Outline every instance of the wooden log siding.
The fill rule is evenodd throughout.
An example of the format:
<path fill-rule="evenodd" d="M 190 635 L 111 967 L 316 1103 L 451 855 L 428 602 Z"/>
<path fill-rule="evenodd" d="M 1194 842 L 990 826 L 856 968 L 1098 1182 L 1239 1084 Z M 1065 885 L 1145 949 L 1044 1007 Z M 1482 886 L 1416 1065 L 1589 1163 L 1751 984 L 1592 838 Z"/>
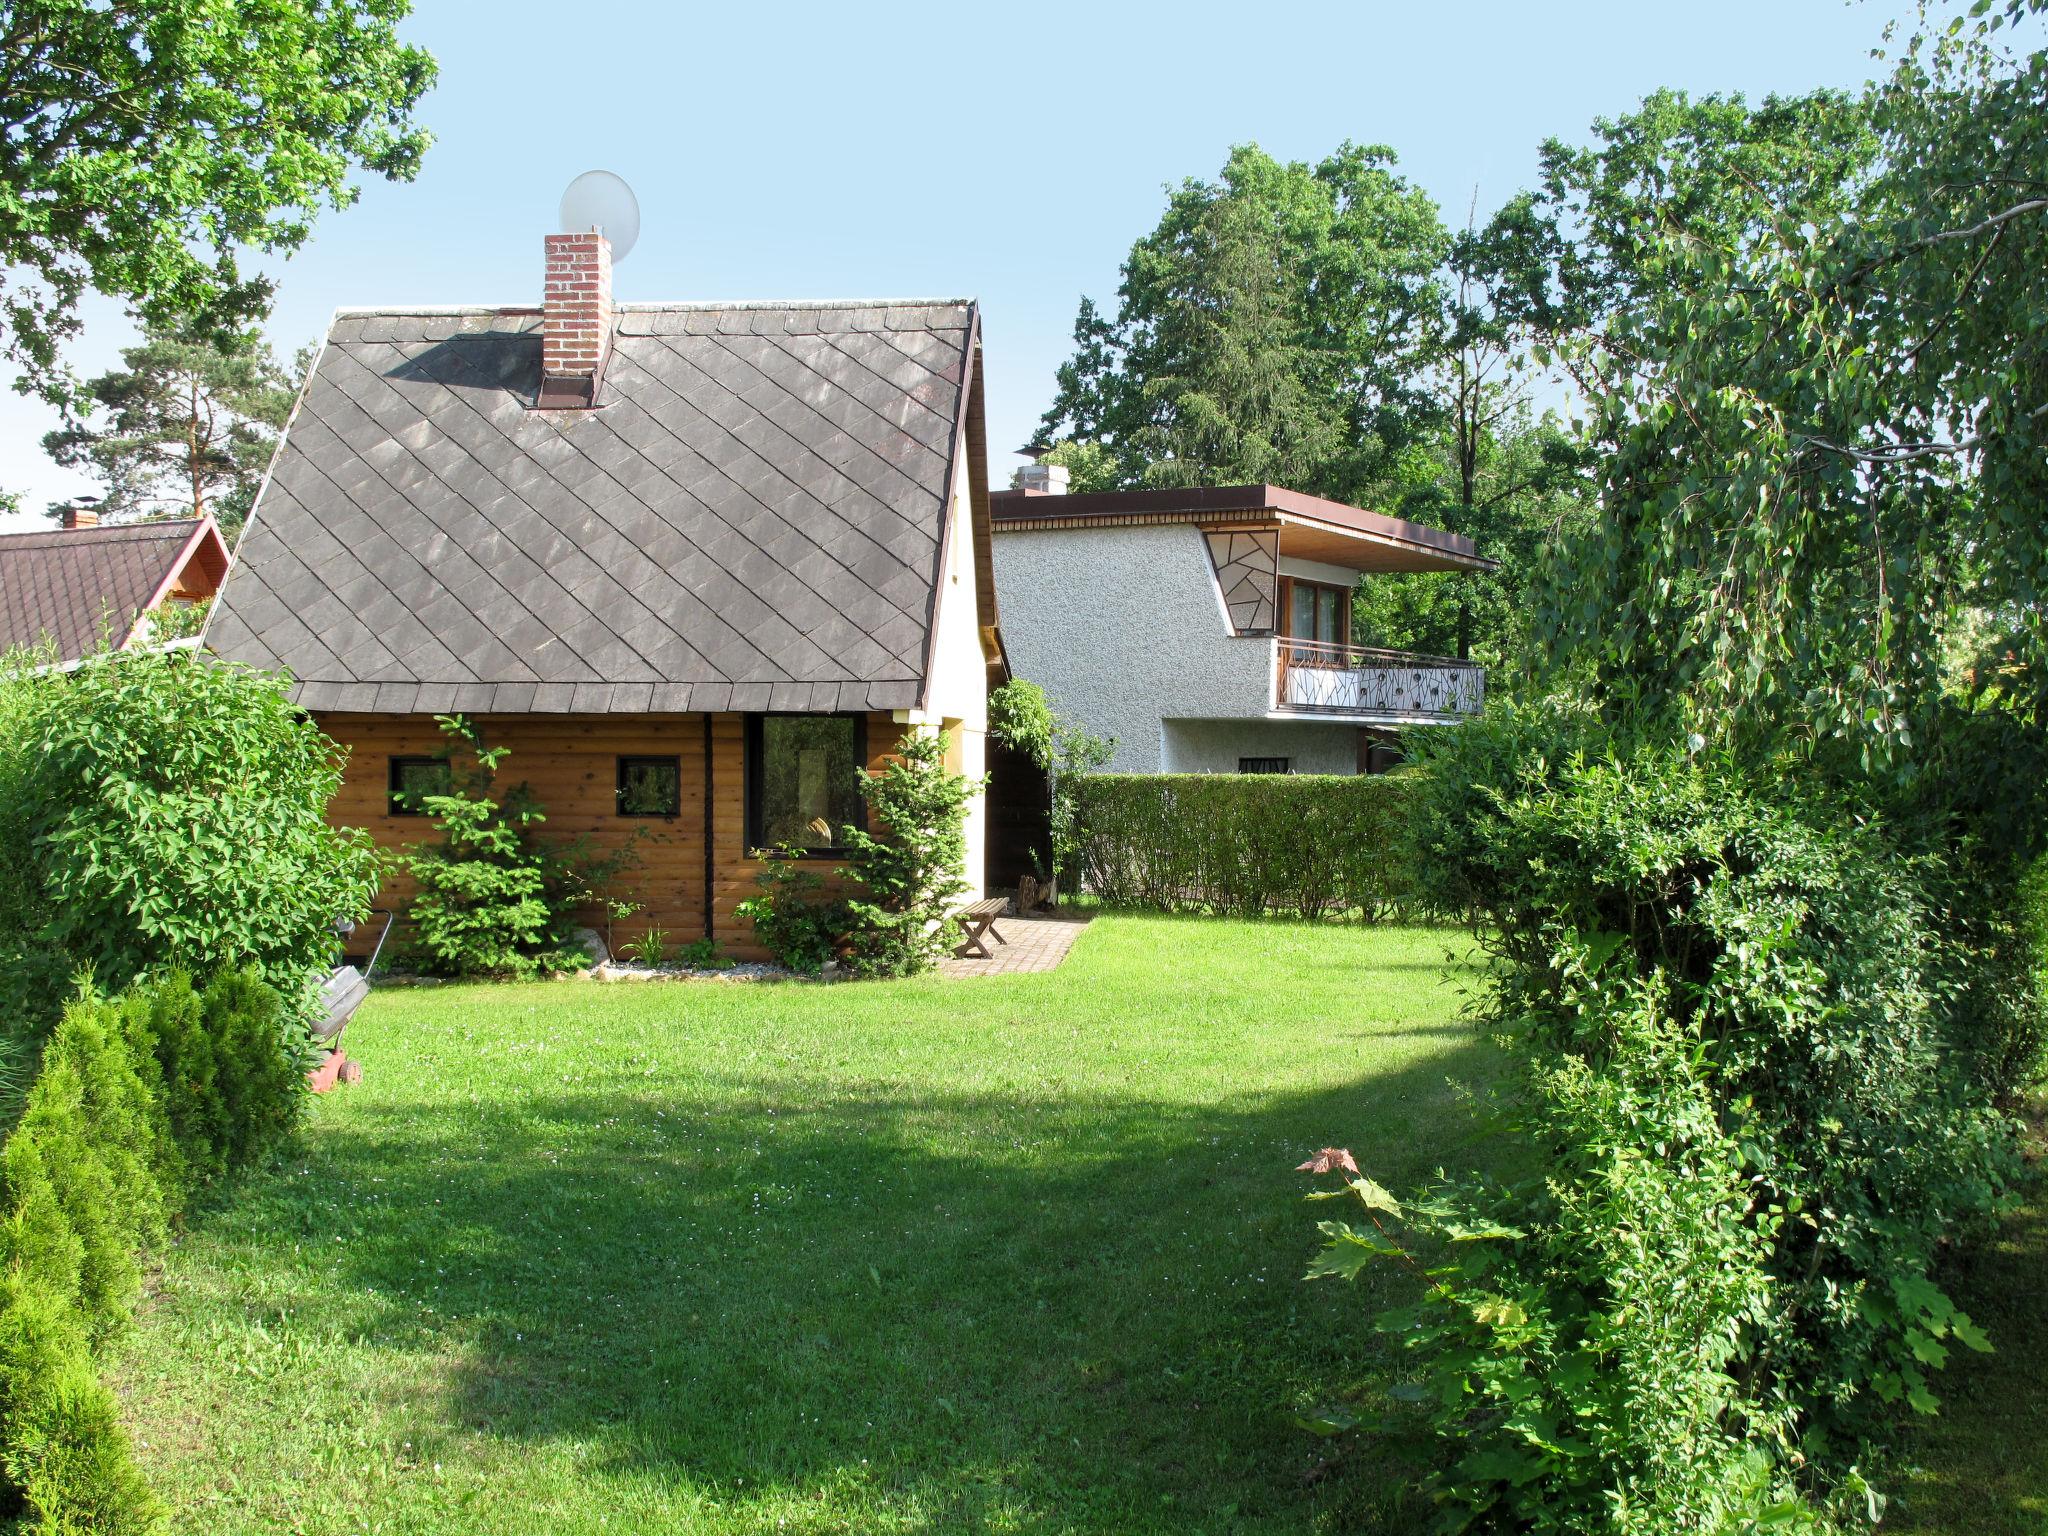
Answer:
<path fill-rule="evenodd" d="M 621 894 L 646 908 L 620 926 L 620 935 L 635 935 L 650 926 L 666 929 L 672 947 L 703 937 L 705 872 L 709 864 L 715 938 L 728 953 L 743 959 L 767 958 L 733 908 L 755 894 L 759 863 L 745 856 L 745 715 L 719 713 L 711 715 L 710 859 L 705 848 L 704 715 L 477 716 L 486 744 L 509 749 L 500 771 L 500 785 L 530 784 L 547 817 L 540 835 L 564 842 L 586 833 L 597 850 L 616 849 L 641 830 L 640 864 L 619 881 Z M 331 822 L 366 829 L 381 848 L 394 851 L 435 836 L 428 818 L 388 814 L 388 766 L 391 756 L 434 755 L 446 741 L 430 715 L 321 714 L 317 722 L 349 754 L 340 791 L 329 809 Z M 616 759 L 621 755 L 670 755 L 680 759 L 680 812 L 674 817 L 623 817 L 616 813 Z M 885 763 L 905 731 L 887 713 L 872 713 L 866 723 L 870 769 Z M 403 912 L 413 893 L 410 876 L 393 869 L 376 903 Z M 840 884 L 828 866 L 828 885 Z"/>

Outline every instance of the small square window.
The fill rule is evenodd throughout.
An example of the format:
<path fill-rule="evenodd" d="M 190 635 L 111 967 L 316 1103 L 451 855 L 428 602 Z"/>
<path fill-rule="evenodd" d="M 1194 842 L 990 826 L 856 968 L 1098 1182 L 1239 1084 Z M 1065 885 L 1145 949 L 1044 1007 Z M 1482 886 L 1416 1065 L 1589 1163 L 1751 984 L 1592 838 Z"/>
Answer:
<path fill-rule="evenodd" d="M 449 794 L 451 788 L 450 767 L 446 758 L 420 756 L 392 756 L 389 761 L 387 814 L 394 816 L 423 816 L 427 814 L 424 802 L 427 797 Z"/>
<path fill-rule="evenodd" d="M 617 811 L 620 816 L 646 817 L 673 817 L 680 813 L 680 759 L 675 756 L 620 756 L 617 769 Z"/>
<path fill-rule="evenodd" d="M 1286 774 L 1291 772 L 1291 757 L 1240 757 L 1237 770 L 1241 774 Z"/>

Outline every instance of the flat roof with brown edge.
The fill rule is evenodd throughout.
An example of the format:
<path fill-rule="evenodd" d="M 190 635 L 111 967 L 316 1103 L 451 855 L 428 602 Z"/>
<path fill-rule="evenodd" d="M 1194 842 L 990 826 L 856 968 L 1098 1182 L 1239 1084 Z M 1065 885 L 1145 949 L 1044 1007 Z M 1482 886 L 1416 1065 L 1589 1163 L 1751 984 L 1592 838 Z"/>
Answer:
<path fill-rule="evenodd" d="M 1212 529 L 1280 526 L 1283 555 L 1370 571 L 1493 570 L 1498 563 L 1480 555 L 1470 538 L 1270 484 L 1054 495 L 1013 490 L 990 494 L 992 520 L 997 530 L 1077 528 L 1187 522 Z"/>

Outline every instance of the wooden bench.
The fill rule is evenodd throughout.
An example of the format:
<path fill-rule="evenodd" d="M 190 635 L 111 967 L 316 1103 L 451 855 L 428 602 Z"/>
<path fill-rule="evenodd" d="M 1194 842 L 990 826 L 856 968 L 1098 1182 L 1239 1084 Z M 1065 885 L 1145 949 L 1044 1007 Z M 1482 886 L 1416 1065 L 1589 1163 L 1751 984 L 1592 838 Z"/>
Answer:
<path fill-rule="evenodd" d="M 976 902 L 962 909 L 957 915 L 965 930 L 965 941 L 955 952 L 957 958 L 992 958 L 992 952 L 985 946 L 984 937 L 993 937 L 998 944 L 1007 945 L 1007 940 L 993 927 L 997 918 L 1007 914 L 1009 898 L 995 897 Z"/>

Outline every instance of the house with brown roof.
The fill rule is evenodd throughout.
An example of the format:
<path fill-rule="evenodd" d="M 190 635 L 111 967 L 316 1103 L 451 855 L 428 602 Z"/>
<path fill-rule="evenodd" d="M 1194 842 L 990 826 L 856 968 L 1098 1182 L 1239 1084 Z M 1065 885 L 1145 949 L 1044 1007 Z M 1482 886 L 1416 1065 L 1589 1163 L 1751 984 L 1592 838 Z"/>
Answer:
<path fill-rule="evenodd" d="M 612 848 L 635 836 L 642 860 L 631 892 L 676 942 L 706 936 L 742 955 L 756 952 L 734 906 L 755 892 L 756 848 L 789 842 L 829 865 L 840 827 L 862 814 L 855 769 L 881 762 L 908 732 L 946 730 L 955 769 L 980 778 L 989 685 L 1007 676 L 993 585 L 978 308 L 970 300 L 649 304 L 613 303 L 608 243 L 595 233 L 548 236 L 545 302 L 537 308 L 353 309 L 337 313 L 286 430 L 205 638 L 221 657 L 291 673 L 293 698 L 350 752 L 334 816 L 397 848 L 428 834 L 407 797 L 440 781 L 438 714 L 470 715 L 546 807 L 548 833 Z M 968 879 L 980 885 L 983 808 L 971 814 Z"/>
<path fill-rule="evenodd" d="M 1398 760 L 1396 731 L 1417 724 L 1455 724 L 1483 707 L 1484 669 L 1467 661 L 1354 644 L 1351 596 L 1362 580 L 1399 580 L 1404 573 L 1493 569 L 1464 536 L 1276 486 L 1260 485 L 1066 494 L 1067 470 L 1040 462 L 1020 472 L 1017 486 L 992 496 L 997 580 L 1006 608 L 1005 642 L 1018 674 L 1041 684 L 1055 710 L 1117 744 L 1110 771 L 1363 773 Z"/>
<path fill-rule="evenodd" d="M 122 649 L 147 642 L 163 627 L 160 622 L 168 610 L 210 602 L 230 567 L 229 552 L 212 517 L 102 525 L 93 512 L 73 507 L 60 528 L 0 536 L 0 651 L 48 648 L 58 662 L 72 663 L 103 648 Z"/>

